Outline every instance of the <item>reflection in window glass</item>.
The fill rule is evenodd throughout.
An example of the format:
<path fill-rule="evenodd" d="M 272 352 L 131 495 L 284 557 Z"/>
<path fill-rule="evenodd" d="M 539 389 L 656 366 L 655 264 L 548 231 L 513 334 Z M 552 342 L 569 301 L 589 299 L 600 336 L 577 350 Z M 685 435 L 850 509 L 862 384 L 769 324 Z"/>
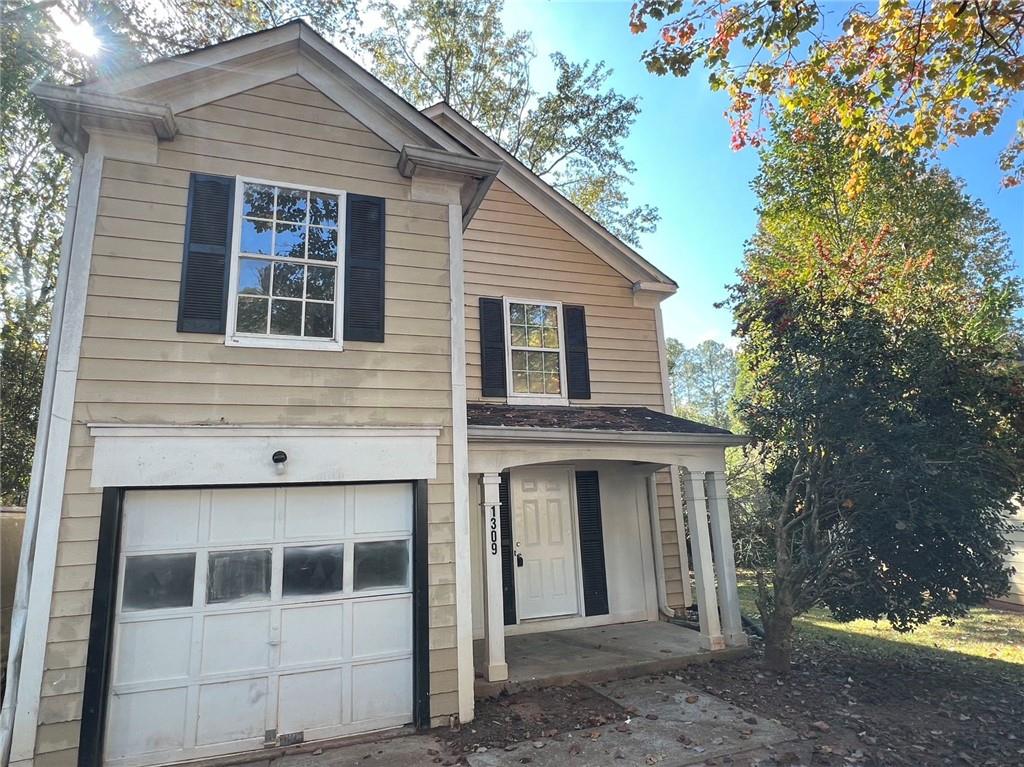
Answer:
<path fill-rule="evenodd" d="M 325 594 L 341 591 L 343 587 L 343 565 L 344 549 L 343 545 L 327 545 L 323 546 L 303 546 L 284 548 L 282 592 L 284 596 Z"/>
<path fill-rule="evenodd" d="M 123 610 L 143 610 L 192 606 L 195 566 L 195 553 L 135 556 L 126 557 L 122 604 Z"/>
<path fill-rule="evenodd" d="M 338 256 L 339 196 L 278 186 L 244 183 L 237 280 L 234 286 L 236 301 L 235 331 L 239 333 L 302 338 L 330 339 L 335 337 L 335 286 Z M 261 301 L 243 300 L 241 296 L 263 296 Z"/>
<path fill-rule="evenodd" d="M 353 588 L 357 591 L 369 589 L 403 587 L 408 585 L 409 559 L 409 542 L 404 541 L 390 541 L 355 543 L 353 555 Z"/>
<path fill-rule="evenodd" d="M 509 334 L 511 350 L 511 376 L 513 393 L 520 394 L 561 395 L 560 348 L 558 308 L 554 305 L 510 303 L 508 307 Z"/>
<path fill-rule="evenodd" d="M 208 559 L 207 592 L 207 603 L 212 604 L 245 599 L 268 598 L 270 593 L 271 567 L 271 551 L 266 549 L 211 552 Z"/>

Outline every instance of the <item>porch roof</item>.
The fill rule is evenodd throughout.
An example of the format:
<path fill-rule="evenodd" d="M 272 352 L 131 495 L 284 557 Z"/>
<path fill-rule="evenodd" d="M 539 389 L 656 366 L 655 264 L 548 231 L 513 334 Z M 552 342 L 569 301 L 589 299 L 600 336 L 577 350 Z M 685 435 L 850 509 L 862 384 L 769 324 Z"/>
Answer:
<path fill-rule="evenodd" d="M 508 468 L 532 464 L 587 460 L 610 460 L 659 465 L 681 465 L 695 471 L 715 471 L 724 466 L 724 448 L 747 443 L 747 438 L 722 429 L 640 407 L 586 406 L 532 406 L 474 403 L 467 403 L 470 473 L 499 472 Z"/>
<path fill-rule="evenodd" d="M 522 427 L 538 429 L 553 429 L 586 430 L 608 432 L 634 432 L 684 434 L 709 434 L 732 435 L 730 431 L 642 407 L 588 406 L 542 406 L 481 403 L 467 403 L 468 427 Z"/>

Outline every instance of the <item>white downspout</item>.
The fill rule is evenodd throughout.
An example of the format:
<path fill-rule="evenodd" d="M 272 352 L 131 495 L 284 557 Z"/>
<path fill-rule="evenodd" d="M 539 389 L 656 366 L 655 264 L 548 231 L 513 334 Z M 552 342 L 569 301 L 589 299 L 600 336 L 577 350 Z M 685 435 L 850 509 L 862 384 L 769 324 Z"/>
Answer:
<path fill-rule="evenodd" d="M 677 617 L 675 611 L 668 605 L 667 586 L 666 587 L 662 542 L 657 495 L 656 479 L 653 473 L 648 476 L 647 484 L 648 504 L 650 517 L 651 531 L 654 553 L 656 580 L 659 609 L 660 613 L 670 619 Z"/>
<path fill-rule="evenodd" d="M 73 159 L 64 228 L 61 241 L 57 276 L 37 428 L 35 447 L 26 507 L 26 514 L 19 559 L 18 575 L 12 611 L 6 687 L 0 717 L 0 765 L 6 766 L 9 762 L 25 634 L 30 587 L 40 508 L 40 493 L 46 459 L 55 384 L 66 296 L 71 245 L 73 241 L 80 193 L 83 162 L 83 155 L 75 148 L 55 138 L 55 143 Z"/>

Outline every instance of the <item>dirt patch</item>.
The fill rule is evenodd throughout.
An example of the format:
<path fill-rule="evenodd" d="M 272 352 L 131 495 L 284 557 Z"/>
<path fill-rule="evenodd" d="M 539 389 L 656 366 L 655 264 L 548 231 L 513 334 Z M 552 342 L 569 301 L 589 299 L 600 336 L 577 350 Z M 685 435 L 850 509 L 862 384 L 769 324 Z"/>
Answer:
<path fill-rule="evenodd" d="M 443 736 L 449 751 L 454 754 L 474 753 L 481 749 L 503 749 L 519 742 L 543 739 L 556 741 L 565 734 L 624 721 L 629 715 L 626 709 L 609 698 L 588 687 L 578 684 L 568 686 L 526 691 L 477 701 L 474 721 L 457 731 L 450 731 Z"/>
<path fill-rule="evenodd" d="M 738 661 L 691 667 L 674 675 L 677 679 L 757 714 L 773 718 L 800 734 L 800 742 L 791 749 L 781 745 L 774 759 L 760 764 L 867 765 L 874 767 L 925 767 L 954 765 L 968 767 L 1024 765 L 1024 668 L 996 661 L 965 664 L 956 654 L 922 651 L 912 659 L 857 652 L 841 642 L 817 641 L 799 643 L 792 672 L 782 677 L 764 670 L 757 655 Z"/>

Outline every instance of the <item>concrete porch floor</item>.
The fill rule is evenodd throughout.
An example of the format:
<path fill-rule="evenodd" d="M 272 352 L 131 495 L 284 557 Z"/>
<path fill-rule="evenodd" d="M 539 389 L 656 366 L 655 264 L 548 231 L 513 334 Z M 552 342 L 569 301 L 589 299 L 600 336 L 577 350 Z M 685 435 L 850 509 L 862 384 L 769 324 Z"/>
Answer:
<path fill-rule="evenodd" d="M 592 683 L 671 671 L 688 665 L 741 657 L 749 653 L 746 647 L 711 651 L 700 648 L 698 632 L 666 622 L 637 622 L 595 627 L 506 636 L 506 659 L 509 670 L 509 680 L 489 683 L 480 671 L 485 665 L 486 646 L 484 640 L 474 641 L 474 657 L 477 674 L 475 692 L 477 697 L 492 697 L 504 690 L 511 692 L 540 687 L 562 685 L 577 681 Z"/>

